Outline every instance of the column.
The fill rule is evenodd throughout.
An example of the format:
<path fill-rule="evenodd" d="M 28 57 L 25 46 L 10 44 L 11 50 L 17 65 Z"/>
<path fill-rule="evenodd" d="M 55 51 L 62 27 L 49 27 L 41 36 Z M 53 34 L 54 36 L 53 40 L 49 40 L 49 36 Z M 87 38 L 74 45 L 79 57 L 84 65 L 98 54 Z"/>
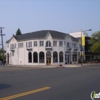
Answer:
<path fill-rule="evenodd" d="M 79 59 L 78 55 L 78 51 L 77 53 L 77 63 Z"/>
<path fill-rule="evenodd" d="M 58 54 L 58 65 L 59 63 L 59 52 L 57 52 Z"/>
<path fill-rule="evenodd" d="M 38 54 L 38 66 L 39 64 L 39 52 L 37 52 Z"/>
<path fill-rule="evenodd" d="M 73 63 L 72 57 L 73 53 L 71 51 L 70 56 L 70 61 Z"/>
<path fill-rule="evenodd" d="M 63 52 L 63 62 L 65 65 L 65 52 Z"/>
<path fill-rule="evenodd" d="M 53 64 L 53 51 L 49 51 L 51 52 L 51 64 Z"/>

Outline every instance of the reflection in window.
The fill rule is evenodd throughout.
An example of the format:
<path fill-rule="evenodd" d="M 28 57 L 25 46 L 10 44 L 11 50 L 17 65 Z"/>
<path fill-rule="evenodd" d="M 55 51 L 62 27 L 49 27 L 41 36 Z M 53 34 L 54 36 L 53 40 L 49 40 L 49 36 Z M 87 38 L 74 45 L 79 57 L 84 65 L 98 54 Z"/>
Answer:
<path fill-rule="evenodd" d="M 30 51 L 28 54 L 28 62 L 31 63 L 32 63 L 32 53 Z"/>
<path fill-rule="evenodd" d="M 39 55 L 39 61 L 40 63 L 44 63 L 44 52 L 40 52 Z"/>
<path fill-rule="evenodd" d="M 46 42 L 46 47 L 51 47 L 51 42 L 49 41 Z"/>
<path fill-rule="evenodd" d="M 53 53 L 53 60 L 54 64 L 56 62 L 58 62 L 58 55 L 56 51 L 54 52 Z"/>
<path fill-rule="evenodd" d="M 59 55 L 59 62 L 63 62 L 63 52 L 60 52 Z"/>
<path fill-rule="evenodd" d="M 35 52 L 33 54 L 33 61 L 34 63 L 38 63 L 38 54 L 39 53 Z"/>

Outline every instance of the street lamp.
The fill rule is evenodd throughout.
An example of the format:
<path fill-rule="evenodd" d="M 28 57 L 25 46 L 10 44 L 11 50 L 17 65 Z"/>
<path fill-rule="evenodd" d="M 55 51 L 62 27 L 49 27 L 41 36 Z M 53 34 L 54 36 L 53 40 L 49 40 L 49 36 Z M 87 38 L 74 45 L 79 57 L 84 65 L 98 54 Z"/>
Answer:
<path fill-rule="evenodd" d="M 83 62 L 82 51 L 83 51 L 82 44 L 82 32 L 91 31 L 93 30 L 91 29 L 87 29 L 89 30 L 81 30 L 81 67 Z"/>

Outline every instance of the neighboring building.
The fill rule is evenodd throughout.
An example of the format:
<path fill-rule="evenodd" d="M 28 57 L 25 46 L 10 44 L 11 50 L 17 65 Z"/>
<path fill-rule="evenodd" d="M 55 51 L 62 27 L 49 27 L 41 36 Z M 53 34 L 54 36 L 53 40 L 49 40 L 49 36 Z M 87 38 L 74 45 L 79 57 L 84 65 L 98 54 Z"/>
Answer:
<path fill-rule="evenodd" d="M 91 52 L 90 47 L 92 45 L 91 40 L 90 42 L 91 37 L 87 36 L 85 38 L 85 60 L 88 61 L 92 61 L 96 59 L 100 59 L 100 52 L 94 52 L 96 53 Z"/>
<path fill-rule="evenodd" d="M 95 53 L 91 52 L 90 47 L 92 44 L 90 40 L 92 38 L 89 36 L 88 35 L 86 32 L 77 31 L 79 32 L 76 32 L 70 33 L 70 35 L 78 39 L 81 39 L 82 36 L 85 36 L 85 46 L 82 46 L 83 50 L 82 53 L 83 51 L 83 56 L 84 60 L 89 61 L 93 61 L 95 59 L 100 59 L 100 53 L 98 52 Z"/>
<path fill-rule="evenodd" d="M 43 31 L 38 31 L 24 34 L 16 36 L 13 35 L 10 40 L 9 39 L 6 43 L 7 47 L 7 62 L 8 64 L 17 65 L 47 65 L 49 64 L 54 65 L 63 64 L 68 63 L 66 64 L 73 63 L 78 63 L 78 61 L 80 57 L 80 39 L 75 38 L 72 36 L 68 34 L 56 31 L 48 30 L 41 30 Z"/>
<path fill-rule="evenodd" d="M 79 32 L 75 32 L 69 33 L 70 35 L 76 38 L 79 38 L 83 36 L 88 36 L 88 34 L 86 32 L 82 31 L 77 31 Z"/>

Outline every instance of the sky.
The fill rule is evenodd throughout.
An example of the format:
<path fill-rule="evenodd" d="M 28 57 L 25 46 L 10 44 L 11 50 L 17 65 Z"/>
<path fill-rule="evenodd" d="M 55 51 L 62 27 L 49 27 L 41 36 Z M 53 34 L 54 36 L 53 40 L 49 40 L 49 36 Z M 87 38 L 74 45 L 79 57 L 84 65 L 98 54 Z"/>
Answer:
<path fill-rule="evenodd" d="M 92 29 L 92 31 L 88 33 L 90 35 L 95 32 L 100 30 L 100 0 L 0 0 L 0 27 L 5 27 L 3 30 L 4 35 L 5 33 L 4 39 L 4 43 L 14 34 L 15 34 L 18 28 L 20 28 L 22 33 L 23 34 L 28 32 L 32 32 L 40 30 L 54 30 L 66 33 L 75 32 L 81 30 L 81 29 L 84 30 Z M 1 39 L 0 41 L 1 43 Z"/>

